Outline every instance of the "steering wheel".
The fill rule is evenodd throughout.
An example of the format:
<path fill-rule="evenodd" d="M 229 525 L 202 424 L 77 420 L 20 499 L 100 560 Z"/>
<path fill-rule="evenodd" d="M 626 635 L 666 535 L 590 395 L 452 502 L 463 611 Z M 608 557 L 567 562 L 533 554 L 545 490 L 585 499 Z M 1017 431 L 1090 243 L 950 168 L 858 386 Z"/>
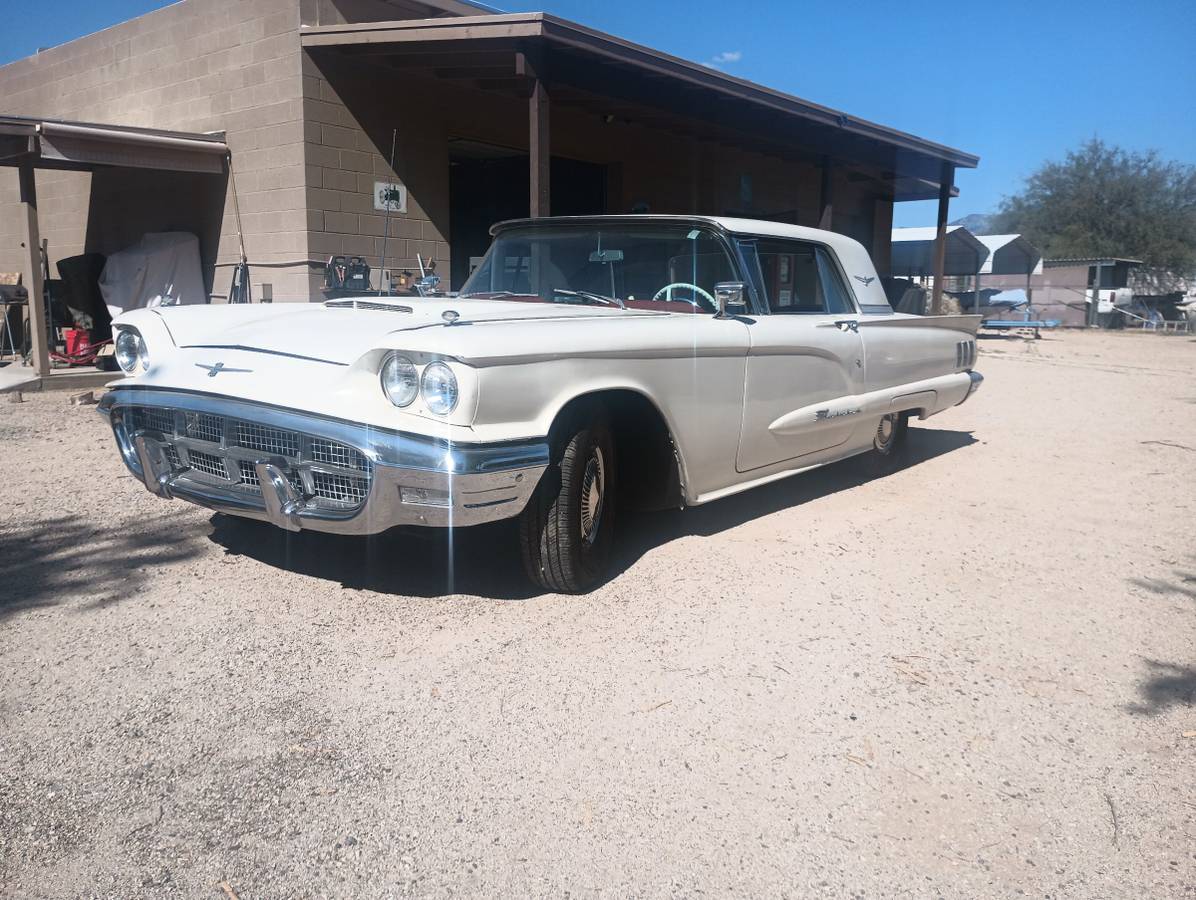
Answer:
<path fill-rule="evenodd" d="M 685 288 L 690 290 L 696 294 L 700 294 L 708 300 L 712 307 L 718 307 L 714 297 L 702 288 L 692 283 L 677 282 L 671 283 L 661 288 L 653 297 L 653 301 L 659 301 L 664 294 L 667 301 L 673 302 L 672 293 L 673 289 L 678 288 Z M 677 302 L 688 302 L 696 308 L 700 306 L 695 298 L 685 298 Z"/>

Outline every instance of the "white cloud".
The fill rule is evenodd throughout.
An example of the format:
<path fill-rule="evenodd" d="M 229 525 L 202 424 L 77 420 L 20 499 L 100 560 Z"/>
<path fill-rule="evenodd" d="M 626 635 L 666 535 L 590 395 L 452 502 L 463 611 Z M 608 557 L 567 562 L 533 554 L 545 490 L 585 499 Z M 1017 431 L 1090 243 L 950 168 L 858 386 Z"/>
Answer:
<path fill-rule="evenodd" d="M 706 65 L 715 66 L 736 63 L 740 61 L 743 55 L 741 51 L 736 50 L 734 51 L 724 51 L 716 54 Z"/>

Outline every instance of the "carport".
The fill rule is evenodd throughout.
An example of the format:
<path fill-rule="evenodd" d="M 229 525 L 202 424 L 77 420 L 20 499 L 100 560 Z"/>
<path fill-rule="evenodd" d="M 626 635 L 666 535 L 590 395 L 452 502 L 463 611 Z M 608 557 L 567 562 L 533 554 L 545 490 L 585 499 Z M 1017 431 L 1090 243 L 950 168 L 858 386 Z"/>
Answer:
<path fill-rule="evenodd" d="M 945 228 L 931 227 L 895 228 L 892 232 L 892 275 L 896 277 L 919 278 L 934 275 L 934 310 L 939 311 L 943 277 L 951 276 L 975 278 L 975 302 L 978 309 L 980 275 L 989 255 L 989 248 L 979 239 L 963 226 L 946 226 Z"/>
<path fill-rule="evenodd" d="M 227 176 L 229 153 L 223 133 L 197 134 L 142 128 L 0 115 L 0 165 L 18 170 L 19 183 L 22 278 L 28 294 L 28 323 L 32 363 L 38 377 L 51 376 L 50 351 L 54 336 L 50 330 L 42 270 L 42 235 L 39 219 L 35 172 L 39 169 L 93 173 L 114 170 L 149 171 Z M 224 181 L 210 185 L 223 203 Z M 148 197 L 150 203 L 171 203 L 170 197 Z"/>
<path fill-rule="evenodd" d="M 977 238 L 988 248 L 989 254 L 981 269 L 981 275 L 1004 276 L 1025 275 L 1025 293 L 1027 302 L 1032 304 L 1032 276 L 1042 273 L 1042 253 L 1020 234 L 1002 234 L 1000 235 L 978 235 Z M 977 281 L 976 290 L 979 297 L 979 285 Z"/>

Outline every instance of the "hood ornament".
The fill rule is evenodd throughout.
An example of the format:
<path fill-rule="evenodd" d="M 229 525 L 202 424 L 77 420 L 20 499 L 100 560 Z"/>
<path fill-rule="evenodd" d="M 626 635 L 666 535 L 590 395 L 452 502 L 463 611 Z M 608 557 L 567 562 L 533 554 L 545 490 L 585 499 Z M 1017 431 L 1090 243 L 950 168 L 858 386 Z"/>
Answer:
<path fill-rule="evenodd" d="M 248 369 L 226 367 L 223 362 L 219 362 L 213 365 L 208 365 L 199 363 L 194 364 L 198 367 L 207 370 L 208 377 L 215 377 L 222 372 L 237 373 L 247 373 L 253 371 Z"/>
<path fill-rule="evenodd" d="M 456 311 L 451 309 L 443 311 L 441 317 L 448 327 L 456 323 L 460 319 L 460 314 Z"/>

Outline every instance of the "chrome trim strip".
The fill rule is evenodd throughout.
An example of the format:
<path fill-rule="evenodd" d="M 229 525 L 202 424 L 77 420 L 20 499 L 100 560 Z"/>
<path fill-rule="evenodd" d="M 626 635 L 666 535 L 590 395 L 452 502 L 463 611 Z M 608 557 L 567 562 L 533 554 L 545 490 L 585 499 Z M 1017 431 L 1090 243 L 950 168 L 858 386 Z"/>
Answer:
<path fill-rule="evenodd" d="M 330 360 L 282 351 L 239 345 L 221 345 L 195 344 L 193 345 L 181 345 L 178 349 L 198 349 L 231 350 L 277 356 L 338 366 L 347 367 L 350 363 Z M 227 369 L 228 372 L 245 371 L 250 370 L 239 370 Z"/>

